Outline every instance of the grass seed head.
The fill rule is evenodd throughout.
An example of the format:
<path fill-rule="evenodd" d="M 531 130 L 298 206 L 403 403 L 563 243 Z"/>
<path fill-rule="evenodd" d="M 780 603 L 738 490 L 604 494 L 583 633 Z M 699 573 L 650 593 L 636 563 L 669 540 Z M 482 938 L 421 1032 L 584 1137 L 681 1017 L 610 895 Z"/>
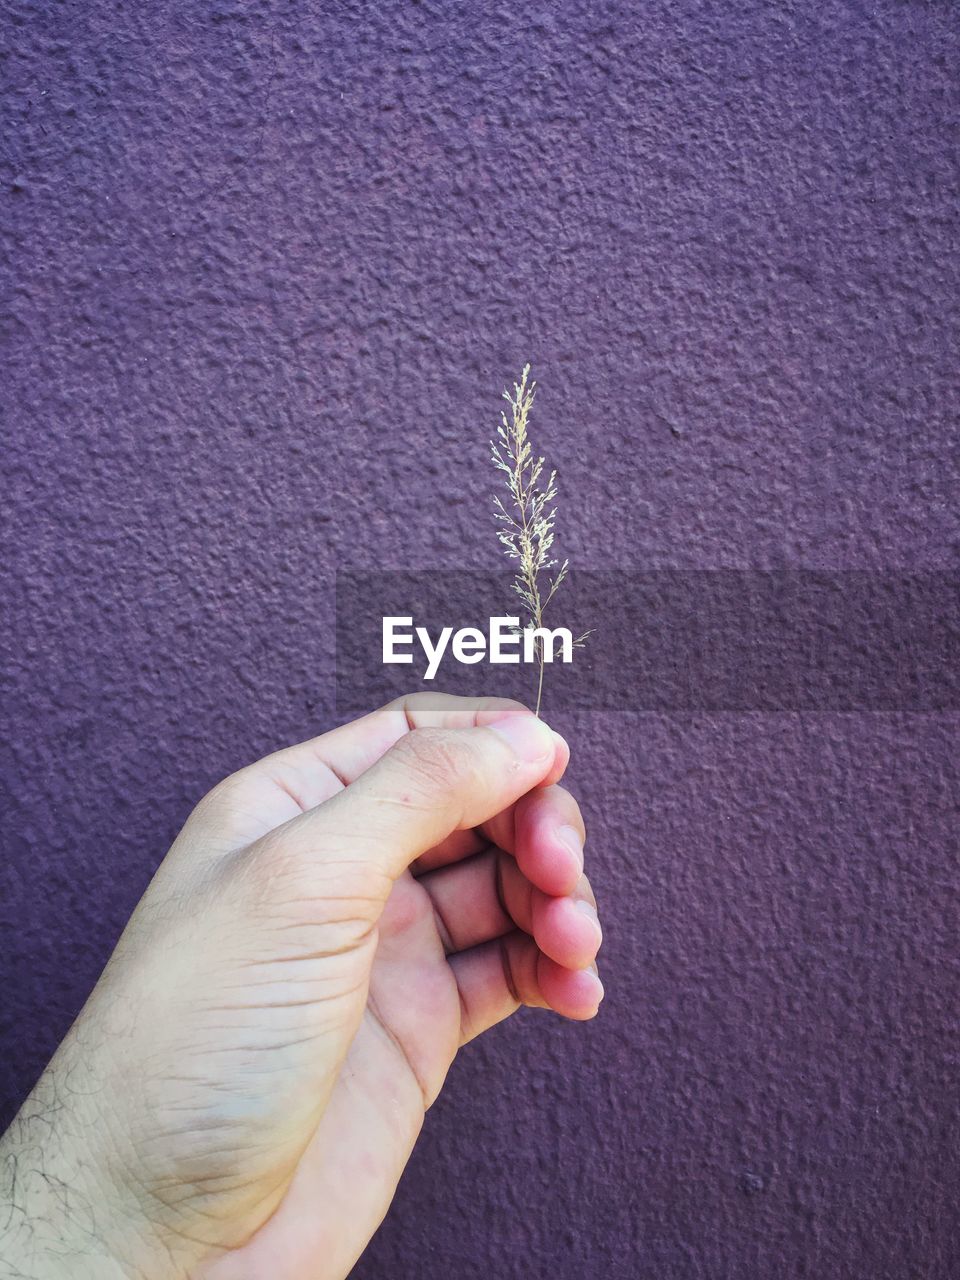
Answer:
<path fill-rule="evenodd" d="M 541 628 L 544 612 L 567 574 L 568 561 L 560 563 L 553 553 L 557 489 L 555 470 L 545 473 L 545 458 L 534 454 L 529 435 L 529 424 L 537 383 L 530 379 L 530 364 L 525 364 L 519 382 L 502 394 L 510 408 L 501 411 L 496 440 L 491 441 L 492 461 L 503 477 L 508 496 L 496 495 L 494 499 L 498 538 L 505 554 L 514 566 L 513 590 L 519 596 L 526 614 L 525 629 Z M 536 710 L 538 714 L 542 697 L 544 658 L 543 640 L 538 636 L 536 643 L 539 671 Z M 589 632 L 574 641 L 575 646 L 581 646 Z"/>

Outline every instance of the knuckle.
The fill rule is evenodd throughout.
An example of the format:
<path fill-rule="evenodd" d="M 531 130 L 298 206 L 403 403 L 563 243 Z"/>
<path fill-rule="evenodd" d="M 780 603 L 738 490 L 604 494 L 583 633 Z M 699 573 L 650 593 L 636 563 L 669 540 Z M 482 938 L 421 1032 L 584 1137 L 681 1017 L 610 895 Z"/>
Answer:
<path fill-rule="evenodd" d="M 485 696 L 478 700 L 476 708 L 478 723 L 483 724 L 491 720 L 511 714 L 530 714 L 530 707 L 518 700 L 491 696 Z"/>
<path fill-rule="evenodd" d="M 281 829 L 275 829 L 238 853 L 229 866 L 222 868 L 220 888 L 225 891 L 226 886 L 262 920 L 288 920 L 305 924 L 325 924 L 363 921 L 368 929 L 375 919 L 377 905 L 389 890 L 375 868 L 354 849 L 344 847 L 321 831 L 312 833 L 309 839 L 293 838 Z"/>
<path fill-rule="evenodd" d="M 400 712 L 406 719 L 411 732 L 416 731 L 415 727 L 417 716 L 440 712 L 447 699 L 447 695 L 440 695 L 435 692 L 427 690 L 420 690 L 397 697 L 387 706 Z"/>
<path fill-rule="evenodd" d="M 399 741 L 395 749 L 402 765 L 415 775 L 430 784 L 449 786 L 468 780 L 474 775 L 476 768 L 474 753 L 463 736 L 453 731 L 425 728 L 413 729 Z"/>
<path fill-rule="evenodd" d="M 206 792 L 195 807 L 194 814 L 205 818 L 222 819 L 229 818 L 242 801 L 245 780 L 245 770 L 238 770 L 219 781 Z"/>

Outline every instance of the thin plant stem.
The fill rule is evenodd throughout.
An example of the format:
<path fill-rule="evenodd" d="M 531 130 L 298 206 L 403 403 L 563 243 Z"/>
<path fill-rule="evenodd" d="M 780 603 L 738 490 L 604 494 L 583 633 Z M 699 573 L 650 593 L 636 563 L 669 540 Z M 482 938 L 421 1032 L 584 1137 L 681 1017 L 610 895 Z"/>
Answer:
<path fill-rule="evenodd" d="M 537 384 L 529 379 L 530 367 L 527 363 L 512 391 L 504 390 L 503 397 L 509 404 L 509 414 L 502 410 L 496 440 L 491 443 L 493 464 L 504 476 L 509 495 L 507 503 L 498 494 L 494 499 L 499 526 L 497 536 L 508 559 L 517 562 L 512 588 L 520 598 L 527 616 L 523 630 L 542 629 L 544 612 L 567 574 L 568 562 L 559 563 L 551 554 L 554 538 L 553 529 L 556 513 L 554 502 L 557 492 L 555 470 L 543 480 L 545 458 L 534 456 L 527 432 Z M 536 714 L 540 712 L 543 694 L 545 651 L 543 636 L 536 635 L 534 641 L 538 667 Z M 585 634 L 573 642 L 580 647 L 586 638 Z"/>
<path fill-rule="evenodd" d="M 544 669 L 545 664 L 543 651 L 541 642 L 539 646 L 539 672 L 537 694 L 535 709 L 535 715 L 539 717 L 542 700 Z"/>

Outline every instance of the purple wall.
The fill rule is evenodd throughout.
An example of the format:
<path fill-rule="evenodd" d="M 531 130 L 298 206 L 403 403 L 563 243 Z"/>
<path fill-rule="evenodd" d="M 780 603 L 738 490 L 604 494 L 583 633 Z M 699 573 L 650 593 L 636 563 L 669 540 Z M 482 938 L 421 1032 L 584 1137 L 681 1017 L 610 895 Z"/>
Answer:
<path fill-rule="evenodd" d="M 13 279 L 4 334 L 4 686 L 0 1099 L 6 1121 L 82 1003 L 128 914 L 195 798 L 229 769 L 333 722 L 333 571 L 338 567 L 499 565 L 487 506 L 487 440 L 500 386 L 530 357 L 541 384 L 540 432 L 563 474 L 563 549 L 582 567 L 958 567 L 957 192 L 960 23 L 950 0 L 505 3 L 7 3 L 2 267 Z M 586 1029 L 524 1013 L 463 1055 L 434 1111 L 390 1217 L 355 1274 L 365 1280 L 863 1277 L 948 1277 L 960 1252 L 957 847 L 959 715 L 567 715 L 557 719 L 574 744 L 571 778 L 589 816 L 591 870 L 607 923 L 604 1009 Z"/>

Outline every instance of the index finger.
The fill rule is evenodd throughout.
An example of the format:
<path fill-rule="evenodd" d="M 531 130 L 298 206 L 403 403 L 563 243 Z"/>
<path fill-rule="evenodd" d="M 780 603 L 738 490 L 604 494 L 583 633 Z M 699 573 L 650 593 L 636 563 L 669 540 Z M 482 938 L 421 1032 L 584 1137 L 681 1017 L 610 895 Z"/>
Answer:
<path fill-rule="evenodd" d="M 324 803 L 364 774 L 408 733 L 421 728 L 450 729 L 482 727 L 511 715 L 532 716 L 532 711 L 521 702 L 493 697 L 469 698 L 433 692 L 418 692 L 397 699 L 371 713 L 311 739 L 280 750 L 234 773 L 215 790 L 225 803 L 200 808 L 192 820 L 196 826 L 211 821 L 220 832 L 226 832 L 227 843 L 248 843 L 299 814 Z M 542 785 L 550 785 L 561 777 L 569 760 L 569 748 L 557 734 L 556 763 Z"/>
<path fill-rule="evenodd" d="M 469 698 L 440 693 L 417 692 L 400 698 L 369 714 L 276 755 L 291 759 L 302 751 L 304 762 L 312 757 L 336 773 L 345 785 L 357 778 L 378 760 L 406 733 L 419 728 L 453 729 L 485 726 L 513 714 L 532 716 L 533 712 L 521 702 L 493 697 Z M 566 743 L 559 773 L 555 770 L 544 785 L 557 781 L 568 759 Z"/>

